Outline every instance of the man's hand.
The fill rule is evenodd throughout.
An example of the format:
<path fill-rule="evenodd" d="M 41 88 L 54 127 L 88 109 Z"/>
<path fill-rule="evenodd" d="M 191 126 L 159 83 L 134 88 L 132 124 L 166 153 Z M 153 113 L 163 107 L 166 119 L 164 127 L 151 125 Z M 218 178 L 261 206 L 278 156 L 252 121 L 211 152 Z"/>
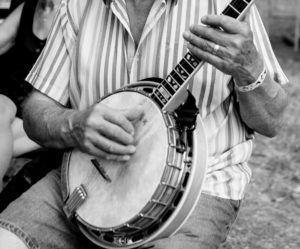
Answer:
<path fill-rule="evenodd" d="M 210 15 L 202 18 L 203 25 L 195 25 L 191 26 L 189 31 L 185 32 L 183 36 L 188 42 L 188 49 L 198 58 L 213 65 L 221 71 L 227 74 L 232 75 L 237 85 L 242 86 L 248 85 L 256 81 L 264 68 L 263 61 L 254 44 L 253 38 L 253 34 L 250 28 L 248 16 L 243 22 L 224 15 Z M 267 74 L 263 84 L 252 91 L 244 93 L 237 91 L 237 95 L 239 103 L 241 118 L 249 127 L 263 135 L 270 137 L 275 136 L 280 130 L 284 123 L 283 114 L 288 102 L 284 89 Z"/>
<path fill-rule="evenodd" d="M 71 117 L 69 120 L 69 125 L 67 131 L 74 141 L 77 147 L 81 149 L 81 150 L 90 154 L 112 160 L 128 160 L 135 151 L 134 140 L 134 127 L 132 122 L 141 118 L 143 114 L 143 111 L 141 107 L 137 107 L 132 109 L 118 110 L 110 108 L 100 103 L 98 103 L 87 110 L 75 113 Z"/>
<path fill-rule="evenodd" d="M 118 110 L 110 108 L 100 103 L 96 104 L 85 110 L 77 111 L 79 110 L 69 109 L 61 105 L 49 97 L 33 89 L 33 92 L 25 102 L 23 112 L 24 128 L 31 139 L 43 146 L 50 148 L 65 149 L 78 148 L 84 152 L 111 160 L 119 160 L 121 161 L 128 160 L 135 151 L 134 130 L 133 123 L 143 117 L 144 112 L 141 105 L 130 109 Z"/>
<path fill-rule="evenodd" d="M 241 86 L 253 83 L 258 77 L 262 71 L 263 65 L 263 61 L 256 49 L 254 45 L 252 32 L 247 21 L 242 22 L 224 15 L 210 15 L 202 18 L 202 23 L 206 26 L 200 25 L 195 25 L 191 26 L 189 31 L 185 32 L 183 35 L 188 42 L 188 49 L 197 57 L 213 65 L 221 71 L 234 77 L 236 83 Z M 219 29 L 213 27 L 219 27 Z"/>

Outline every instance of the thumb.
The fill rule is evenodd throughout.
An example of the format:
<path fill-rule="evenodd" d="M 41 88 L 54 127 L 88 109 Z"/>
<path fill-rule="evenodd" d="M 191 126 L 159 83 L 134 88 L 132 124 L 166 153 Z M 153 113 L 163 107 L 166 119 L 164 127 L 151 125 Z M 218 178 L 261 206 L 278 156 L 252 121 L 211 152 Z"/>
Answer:
<path fill-rule="evenodd" d="M 144 114 L 144 110 L 141 105 L 140 105 L 136 106 L 136 107 L 124 110 L 123 113 L 128 120 L 131 121 L 137 120 L 142 118 Z"/>

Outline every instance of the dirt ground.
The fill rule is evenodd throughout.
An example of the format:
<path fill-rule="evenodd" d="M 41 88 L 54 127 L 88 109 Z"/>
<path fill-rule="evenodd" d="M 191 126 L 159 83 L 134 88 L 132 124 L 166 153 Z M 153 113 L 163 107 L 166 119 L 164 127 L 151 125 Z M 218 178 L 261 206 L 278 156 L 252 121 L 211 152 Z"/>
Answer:
<path fill-rule="evenodd" d="M 290 96 L 290 103 L 285 116 L 286 124 L 282 131 L 277 137 L 270 139 L 257 135 L 255 145 L 252 157 L 250 161 L 250 165 L 253 171 L 252 181 L 245 196 L 239 216 L 225 244 L 222 249 L 299 249 L 300 247 L 300 51 L 296 54 L 291 47 L 285 46 L 278 37 L 272 40 L 272 44 L 282 66 L 291 83 L 287 88 Z"/>

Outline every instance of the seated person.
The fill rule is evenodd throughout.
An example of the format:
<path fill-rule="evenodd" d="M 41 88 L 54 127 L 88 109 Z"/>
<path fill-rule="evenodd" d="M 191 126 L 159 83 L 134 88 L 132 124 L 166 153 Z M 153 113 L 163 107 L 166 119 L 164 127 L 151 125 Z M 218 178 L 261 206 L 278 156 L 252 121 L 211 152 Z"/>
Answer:
<path fill-rule="evenodd" d="M 17 7 L 11 13 L 0 25 L 0 71 L 1 75 L 0 86 L 0 192 L 2 188 L 2 179 L 10 163 L 11 157 L 15 157 L 40 147 L 28 138 L 23 128 L 23 123 L 21 115 L 21 104 L 26 95 L 30 92 L 31 88 L 24 80 L 43 48 L 55 14 L 61 0 L 28 0 Z"/>

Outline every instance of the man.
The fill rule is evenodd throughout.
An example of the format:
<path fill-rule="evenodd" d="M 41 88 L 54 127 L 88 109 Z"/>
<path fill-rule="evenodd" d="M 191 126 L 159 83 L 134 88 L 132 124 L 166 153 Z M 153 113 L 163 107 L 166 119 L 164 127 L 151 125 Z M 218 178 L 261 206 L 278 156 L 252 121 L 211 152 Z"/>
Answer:
<path fill-rule="evenodd" d="M 196 248 L 207 249 L 217 248 L 225 240 L 230 228 L 236 217 L 245 188 L 250 179 L 251 172 L 247 165 L 252 149 L 253 131 L 272 137 L 276 135 L 282 124 L 282 115 L 287 103 L 287 98 L 281 84 L 285 84 L 287 80 L 274 56 L 256 8 L 252 8 L 245 23 L 225 16 L 210 15 L 222 12 L 229 1 L 217 0 L 117 0 L 112 1 L 94 0 L 63 0 L 61 7 L 44 51 L 27 79 L 37 89 L 26 102 L 24 115 L 25 128 L 31 138 L 43 146 L 59 148 L 78 148 L 84 152 L 114 160 L 129 160 L 135 150 L 133 121 L 144 115 L 140 107 L 122 110 L 114 110 L 101 104 L 95 104 L 100 97 L 126 84 L 148 77 L 165 77 L 186 52 L 188 48 L 195 56 L 208 62 L 194 77 L 190 83 L 190 88 L 197 101 L 200 114 L 203 120 L 208 142 L 208 168 L 202 195 L 195 211 L 178 233 L 170 238 L 158 240 L 142 248 Z M 45 248 L 90 248 L 87 242 L 67 220 L 62 211 L 62 199 L 59 185 L 60 177 L 58 171 L 53 171 L 10 206 L 1 215 L 0 244 L 5 248 Z M 65 108 L 69 103 L 73 109 Z"/>

